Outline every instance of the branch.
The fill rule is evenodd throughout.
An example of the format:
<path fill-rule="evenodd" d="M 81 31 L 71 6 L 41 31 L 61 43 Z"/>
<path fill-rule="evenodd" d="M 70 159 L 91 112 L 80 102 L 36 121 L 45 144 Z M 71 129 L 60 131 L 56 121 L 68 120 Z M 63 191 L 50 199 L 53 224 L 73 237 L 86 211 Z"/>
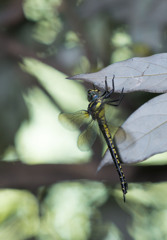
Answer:
<path fill-rule="evenodd" d="M 27 189 L 33 191 L 37 190 L 37 188 L 44 185 L 47 186 L 62 181 L 80 180 L 83 179 L 97 181 L 102 181 L 106 183 L 114 184 L 119 183 L 119 179 L 116 171 L 115 166 L 111 165 L 103 168 L 98 174 L 96 171 L 98 164 L 94 162 L 83 164 L 53 164 L 31 165 L 27 165 L 23 163 L 19 162 L 0 162 L 0 188 L 8 188 Z M 136 166 L 124 165 L 123 168 L 128 183 L 135 182 L 154 182 L 167 181 L 167 166 Z"/>

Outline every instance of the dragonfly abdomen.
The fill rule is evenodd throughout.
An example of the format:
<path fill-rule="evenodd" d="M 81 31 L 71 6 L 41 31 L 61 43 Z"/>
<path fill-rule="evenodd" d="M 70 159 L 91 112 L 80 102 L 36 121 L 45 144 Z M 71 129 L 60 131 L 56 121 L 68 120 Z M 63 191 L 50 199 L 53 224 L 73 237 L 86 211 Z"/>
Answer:
<path fill-rule="evenodd" d="M 120 163 L 120 161 L 116 150 L 112 139 L 111 134 L 106 121 L 105 122 L 105 117 L 97 119 L 99 126 L 102 132 L 107 144 L 112 157 L 118 173 L 120 178 L 121 186 L 124 196 L 124 201 L 125 199 L 125 195 L 127 192 L 127 190 L 128 186 L 123 172 L 122 167 Z"/>

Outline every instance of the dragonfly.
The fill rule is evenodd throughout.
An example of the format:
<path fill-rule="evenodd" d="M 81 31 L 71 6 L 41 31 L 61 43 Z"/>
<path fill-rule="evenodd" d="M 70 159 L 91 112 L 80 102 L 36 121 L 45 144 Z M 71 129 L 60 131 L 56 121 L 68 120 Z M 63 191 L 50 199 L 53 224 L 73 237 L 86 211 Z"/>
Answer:
<path fill-rule="evenodd" d="M 128 186 L 122 168 L 113 140 L 112 136 L 112 132 L 115 132 L 115 127 L 111 124 L 107 122 L 106 115 L 106 106 L 119 106 L 122 100 L 123 96 L 123 92 L 124 88 L 122 89 L 121 93 L 117 99 L 114 98 L 114 90 L 115 92 L 114 80 L 115 76 L 113 76 L 112 81 L 112 90 L 109 91 L 107 81 L 107 77 L 105 77 L 105 89 L 103 92 L 99 89 L 93 85 L 93 89 L 89 89 L 87 95 L 89 103 L 87 110 L 81 110 L 74 113 L 59 113 L 59 121 L 66 127 L 72 130 L 80 128 L 83 126 L 87 127 L 81 132 L 78 138 L 77 144 L 80 150 L 84 151 L 89 150 L 95 141 L 97 134 L 97 125 L 102 134 L 109 150 L 117 171 L 120 179 L 121 187 L 123 194 L 123 198 L 125 203 L 125 196 L 127 192 Z"/>

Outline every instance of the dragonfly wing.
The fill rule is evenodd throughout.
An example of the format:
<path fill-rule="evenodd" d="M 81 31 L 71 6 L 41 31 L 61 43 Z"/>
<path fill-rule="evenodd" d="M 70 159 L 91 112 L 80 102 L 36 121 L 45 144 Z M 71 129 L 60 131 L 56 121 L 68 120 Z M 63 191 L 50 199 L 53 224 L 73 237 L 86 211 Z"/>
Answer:
<path fill-rule="evenodd" d="M 122 115 L 122 113 L 121 113 L 119 108 L 114 107 L 107 104 L 104 105 L 105 111 L 105 116 L 107 123 L 112 123 L 113 126 L 121 126 L 123 122 Z"/>
<path fill-rule="evenodd" d="M 87 128 L 79 135 L 77 145 L 78 143 L 78 148 L 82 151 L 88 151 L 92 146 L 95 141 L 95 140 L 97 136 L 97 125 L 96 121 L 94 121 L 92 120 L 89 124 Z"/>
<path fill-rule="evenodd" d="M 123 142 L 128 138 L 128 139 L 132 139 L 132 137 L 130 133 L 126 132 L 125 131 L 122 127 L 119 127 L 115 134 L 115 141 L 117 145 L 121 144 Z"/>
<path fill-rule="evenodd" d="M 112 137 L 113 139 L 114 137 L 114 136 L 118 130 L 120 128 L 112 125 L 113 124 L 108 124 L 109 130 Z"/>
<path fill-rule="evenodd" d="M 78 111 L 74 113 L 60 113 L 59 116 L 59 120 L 63 126 L 69 129 L 70 130 L 76 130 L 82 126 L 82 125 L 87 124 L 90 122 L 91 118 L 91 117 L 87 111 L 85 110 L 80 110 L 82 111 Z"/>

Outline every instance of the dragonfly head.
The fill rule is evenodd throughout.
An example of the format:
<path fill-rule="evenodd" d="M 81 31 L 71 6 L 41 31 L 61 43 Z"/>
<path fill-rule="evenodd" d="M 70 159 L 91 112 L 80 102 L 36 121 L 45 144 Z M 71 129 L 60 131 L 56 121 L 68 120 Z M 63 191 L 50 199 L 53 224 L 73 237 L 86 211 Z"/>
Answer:
<path fill-rule="evenodd" d="M 93 101 L 97 98 L 99 97 L 100 93 L 101 92 L 97 89 L 89 89 L 88 92 L 88 100 L 89 102 Z"/>

